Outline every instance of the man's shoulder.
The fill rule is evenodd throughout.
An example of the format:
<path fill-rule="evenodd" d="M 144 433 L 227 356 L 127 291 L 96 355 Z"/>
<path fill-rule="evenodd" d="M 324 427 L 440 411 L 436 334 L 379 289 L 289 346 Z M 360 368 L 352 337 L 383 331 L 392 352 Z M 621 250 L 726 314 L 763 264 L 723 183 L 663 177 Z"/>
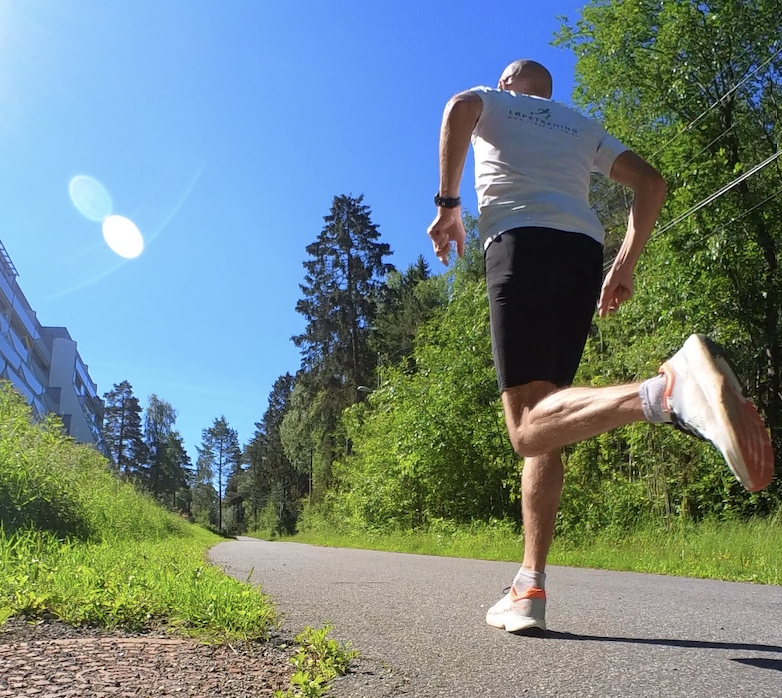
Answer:
<path fill-rule="evenodd" d="M 513 108 L 515 104 L 517 107 L 527 100 L 534 99 L 528 95 L 523 94 L 486 86 L 475 86 L 466 91 L 479 97 L 484 102 L 484 107 L 488 107 L 491 110 L 501 107 Z"/>
<path fill-rule="evenodd" d="M 576 118 L 580 118 L 588 121 L 589 119 L 576 110 L 559 102 L 553 100 L 524 93 L 505 90 L 483 86 L 475 86 L 466 91 L 475 93 L 488 100 L 497 101 L 502 101 L 522 107 L 536 109 L 544 109 L 554 110 L 563 113 L 573 114 Z"/>
<path fill-rule="evenodd" d="M 473 86 L 464 92 L 475 93 L 483 99 L 491 99 L 496 97 L 501 91 L 497 89 L 486 86 Z"/>

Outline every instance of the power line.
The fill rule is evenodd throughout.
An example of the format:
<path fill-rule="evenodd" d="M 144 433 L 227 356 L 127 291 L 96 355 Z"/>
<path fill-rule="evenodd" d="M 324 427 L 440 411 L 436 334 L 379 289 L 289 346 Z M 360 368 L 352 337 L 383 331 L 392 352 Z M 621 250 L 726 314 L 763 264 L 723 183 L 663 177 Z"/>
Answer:
<path fill-rule="evenodd" d="M 674 136 L 654 153 L 652 157 L 655 157 L 683 134 L 690 130 L 704 117 L 713 109 L 726 99 L 743 85 L 746 81 L 757 73 L 781 53 L 782 53 L 782 45 L 772 56 L 771 56 L 759 66 L 745 76 L 735 85 L 723 95 L 713 104 L 692 121 L 681 131 Z"/>
<path fill-rule="evenodd" d="M 761 207 L 780 194 L 782 194 L 782 188 L 778 189 L 778 190 L 750 208 L 744 211 L 739 215 L 734 217 L 729 221 L 718 228 L 704 235 L 702 239 L 705 239 L 713 236 L 721 232 L 731 225 L 737 222 L 755 210 Z M 689 250 L 689 245 L 684 248 Z"/>
<path fill-rule="evenodd" d="M 782 52 L 782 45 L 775 52 L 760 65 L 753 70 L 747 73 L 741 80 L 701 113 L 686 126 L 655 151 L 651 157 L 653 159 L 662 152 L 682 135 L 688 132 L 710 112 L 742 86 L 748 80 L 761 70 Z M 593 208 L 606 199 L 619 184 L 615 183 L 598 201 L 593 204 Z M 718 140 L 736 125 L 734 124 L 721 133 L 717 138 L 710 143 L 708 147 Z M 745 52 L 745 56 L 749 53 L 749 49 Z"/>
<path fill-rule="evenodd" d="M 752 111 L 748 111 L 738 120 L 725 129 L 723 132 L 713 139 L 697 153 L 694 155 L 682 165 L 680 169 L 684 169 L 724 136 L 731 131 L 736 128 L 751 115 L 754 113 Z"/>
<path fill-rule="evenodd" d="M 782 148 L 757 165 L 702 201 L 667 224 L 650 236 L 650 241 L 660 236 L 668 230 L 699 210 L 712 202 L 774 161 L 782 155 Z"/>
<path fill-rule="evenodd" d="M 782 148 L 774 154 L 770 156 L 728 184 L 724 186 L 666 224 L 652 234 L 647 242 L 651 242 L 701 209 L 712 202 L 774 161 L 782 155 Z M 609 270 L 615 258 L 604 264 L 604 272 Z"/>

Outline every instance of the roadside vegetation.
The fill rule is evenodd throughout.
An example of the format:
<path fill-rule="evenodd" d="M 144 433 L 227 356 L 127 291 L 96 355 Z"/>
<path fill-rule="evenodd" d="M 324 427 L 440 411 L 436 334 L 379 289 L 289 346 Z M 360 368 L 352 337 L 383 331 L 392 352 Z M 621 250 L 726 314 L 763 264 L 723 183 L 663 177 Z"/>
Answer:
<path fill-rule="evenodd" d="M 207 642 L 263 641 L 279 621 L 269 598 L 258 588 L 231 578 L 206 562 L 206 550 L 221 538 L 165 510 L 130 483 L 119 480 L 107 462 L 94 448 L 77 444 L 63 434 L 61 423 L 53 416 L 33 424 L 29 408 L 7 382 L 0 382 L 0 625 L 12 617 L 28 620 L 55 619 L 71 624 L 134 630 L 162 630 L 190 635 Z M 328 631 L 307 629 L 298 639 L 296 682 L 285 696 L 320 696 L 332 677 L 343 670 L 353 654 L 325 636 Z"/>
<path fill-rule="evenodd" d="M 221 640 L 264 638 L 276 617 L 271 603 L 259 590 L 238 582 L 206 564 L 205 551 L 220 538 L 162 509 L 152 500 L 112 474 L 105 459 L 91 447 L 76 444 L 62 434 L 61 426 L 54 416 L 34 425 L 22 398 L 5 383 L 0 386 L 0 508 L 2 523 L 0 538 L 0 617 L 55 618 L 71 623 L 136 629 L 160 626 Z"/>

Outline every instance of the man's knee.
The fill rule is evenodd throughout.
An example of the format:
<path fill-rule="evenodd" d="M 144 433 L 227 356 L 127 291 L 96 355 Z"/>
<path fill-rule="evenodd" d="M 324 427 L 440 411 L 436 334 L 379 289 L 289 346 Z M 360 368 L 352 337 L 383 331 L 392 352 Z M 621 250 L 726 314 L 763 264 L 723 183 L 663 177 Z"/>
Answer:
<path fill-rule="evenodd" d="M 531 430 L 522 422 L 514 428 L 510 430 L 509 435 L 514 450 L 520 457 L 525 458 L 533 457 L 541 455 L 544 451 L 541 450 L 540 445 L 535 443 Z"/>
<path fill-rule="evenodd" d="M 537 403 L 558 389 L 554 384 L 544 381 L 534 381 L 534 382 L 506 390 L 502 395 L 503 405 L 508 433 L 515 452 L 523 458 L 534 457 L 544 454 L 547 450 L 547 445 L 541 437 L 540 429 L 535 426 L 533 409 Z"/>

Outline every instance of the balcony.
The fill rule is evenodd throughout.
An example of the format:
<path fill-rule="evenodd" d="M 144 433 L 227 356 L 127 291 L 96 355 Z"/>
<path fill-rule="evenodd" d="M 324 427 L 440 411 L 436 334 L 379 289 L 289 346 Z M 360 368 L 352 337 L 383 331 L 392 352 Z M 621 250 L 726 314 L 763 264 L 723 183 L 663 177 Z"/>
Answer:
<path fill-rule="evenodd" d="M 6 366 L 5 373 L 15 389 L 23 395 L 28 404 L 32 404 L 36 397 L 24 381 L 20 375 L 9 366 Z"/>
<path fill-rule="evenodd" d="M 9 365 L 18 370 L 22 363 L 22 359 L 12 345 L 4 335 L 0 333 L 0 354 L 5 358 Z"/>

